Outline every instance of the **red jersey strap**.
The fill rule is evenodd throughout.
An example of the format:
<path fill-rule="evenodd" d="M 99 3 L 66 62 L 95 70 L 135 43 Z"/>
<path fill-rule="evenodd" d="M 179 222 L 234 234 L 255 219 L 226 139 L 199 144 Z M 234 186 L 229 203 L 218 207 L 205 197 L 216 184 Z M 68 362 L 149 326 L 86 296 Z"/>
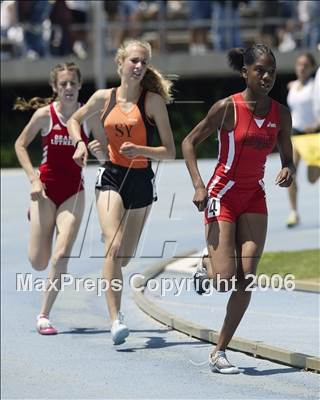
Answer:
<path fill-rule="evenodd" d="M 250 118 L 251 119 L 255 118 L 259 119 L 263 119 L 267 120 L 271 118 L 271 119 L 275 119 L 275 117 L 279 123 L 279 103 L 273 99 L 271 97 L 271 104 L 268 113 L 264 116 L 258 116 L 253 113 L 249 108 L 247 103 L 240 92 L 233 95 L 232 94 L 232 98 L 236 108 L 235 125 L 236 127 L 239 117 L 244 110 Z"/>
<path fill-rule="evenodd" d="M 50 111 L 52 123 L 53 128 L 56 124 L 62 125 L 61 124 L 61 123 L 58 117 L 53 103 L 50 103 Z"/>
<path fill-rule="evenodd" d="M 277 101 L 273 99 L 272 100 L 271 113 L 272 117 L 277 119 L 277 121 L 279 129 L 280 129 L 280 103 Z"/>

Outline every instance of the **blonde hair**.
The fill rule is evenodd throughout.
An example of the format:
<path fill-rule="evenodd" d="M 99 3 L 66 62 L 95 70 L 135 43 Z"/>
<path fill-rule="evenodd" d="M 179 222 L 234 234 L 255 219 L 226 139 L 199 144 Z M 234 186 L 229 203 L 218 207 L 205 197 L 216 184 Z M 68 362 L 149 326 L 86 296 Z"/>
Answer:
<path fill-rule="evenodd" d="M 50 73 L 50 77 L 49 84 L 53 89 L 53 93 L 51 97 L 46 98 L 38 97 L 34 97 L 28 100 L 18 97 L 15 101 L 13 108 L 15 110 L 23 111 L 30 110 L 36 110 L 51 103 L 57 99 L 57 95 L 54 89 L 56 87 L 57 83 L 58 72 L 63 71 L 68 71 L 75 72 L 80 82 L 81 82 L 81 73 L 79 67 L 75 63 L 71 62 L 67 62 L 62 64 L 58 64 L 51 69 Z"/>
<path fill-rule="evenodd" d="M 143 78 L 141 83 L 142 87 L 149 91 L 159 94 L 168 104 L 174 98 L 171 91 L 173 83 L 168 79 L 164 78 L 160 71 L 153 66 L 148 64 L 146 72 Z M 136 46 L 142 47 L 147 51 L 149 60 L 150 60 L 152 56 L 152 52 L 151 45 L 147 42 L 134 39 L 128 39 L 122 43 L 117 52 L 115 57 L 115 61 L 118 66 L 118 73 L 121 77 L 121 65 L 125 59 L 128 55 L 128 48 L 135 45 Z"/>

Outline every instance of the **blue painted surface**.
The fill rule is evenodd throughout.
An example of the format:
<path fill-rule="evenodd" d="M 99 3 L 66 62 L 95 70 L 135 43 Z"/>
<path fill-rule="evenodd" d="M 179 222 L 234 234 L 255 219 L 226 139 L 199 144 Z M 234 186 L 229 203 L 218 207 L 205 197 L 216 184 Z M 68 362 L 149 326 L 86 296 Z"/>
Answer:
<path fill-rule="evenodd" d="M 169 257 L 192 248 L 200 249 L 204 246 L 202 218 L 192 204 L 192 186 L 182 161 L 161 165 L 158 180 L 159 201 L 154 206 L 136 257 L 124 271 L 126 284 L 122 307 L 132 334 L 124 345 L 116 347 L 111 344 L 110 325 L 103 296 L 98 297 L 94 292 L 82 291 L 76 292 L 70 287 L 60 294 L 50 317 L 61 333 L 54 337 L 40 337 L 35 330 L 35 318 L 39 310 L 41 292 L 17 292 L 15 286 L 16 274 L 32 272 L 33 278 L 46 277 L 46 273 L 35 273 L 31 268 L 27 259 L 28 223 L 26 217 L 29 194 L 29 184 L 21 170 L 2 171 L 2 222 L 2 260 L 1 277 L 2 323 L 1 327 L 2 341 L 2 398 L 7 399 L 73 399 L 77 398 L 96 399 L 126 398 L 131 399 L 151 398 L 212 399 L 316 399 L 318 395 L 319 376 L 267 361 L 252 358 L 236 352 L 229 352 L 230 360 L 243 369 L 243 374 L 231 377 L 222 376 L 210 373 L 206 362 L 210 346 L 173 331 L 169 331 L 140 311 L 133 302 L 128 286 L 129 276 L 161 260 L 161 256 Z M 284 226 L 287 212 L 286 190 L 277 188 L 273 184 L 280 163 L 273 155 L 267 169 L 266 181 L 269 200 L 270 220 L 266 250 L 316 248 L 319 243 L 319 221 L 318 210 L 319 188 L 306 183 L 303 177 L 305 170 L 300 168 L 301 179 L 300 198 L 302 223 L 299 228 L 288 232 Z M 103 247 L 100 241 L 100 233 L 94 206 L 82 248 L 82 243 L 90 205 L 93 200 L 93 186 L 96 167 L 89 167 L 85 172 L 87 188 L 86 214 L 70 262 L 69 271 L 73 277 L 99 277 L 102 264 Z M 213 161 L 201 161 L 200 168 L 207 180 L 213 168 Z M 263 309 L 269 305 L 257 297 L 257 307 Z M 292 303 L 292 316 L 299 298 Z M 213 300 L 213 312 L 218 310 L 218 304 Z M 305 307 L 314 309 L 313 299 Z"/>

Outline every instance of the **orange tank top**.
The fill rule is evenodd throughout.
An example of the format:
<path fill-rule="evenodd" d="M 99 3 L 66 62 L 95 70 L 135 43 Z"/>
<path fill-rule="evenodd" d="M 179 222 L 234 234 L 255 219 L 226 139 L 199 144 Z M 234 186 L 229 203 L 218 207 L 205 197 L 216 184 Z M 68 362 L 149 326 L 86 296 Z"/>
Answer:
<path fill-rule="evenodd" d="M 137 103 L 133 107 L 128 113 L 123 111 L 117 101 L 117 88 L 113 88 L 110 97 L 109 101 L 105 106 L 101 119 L 103 124 L 108 142 L 109 157 L 112 163 L 129 168 L 146 168 L 151 167 L 150 162 L 146 157 L 139 156 L 133 159 L 130 159 L 119 153 L 119 149 L 124 142 L 130 142 L 137 145 L 146 146 L 152 146 L 155 128 L 154 122 L 148 119 L 145 110 L 145 100 L 147 92 L 144 88 Z"/>

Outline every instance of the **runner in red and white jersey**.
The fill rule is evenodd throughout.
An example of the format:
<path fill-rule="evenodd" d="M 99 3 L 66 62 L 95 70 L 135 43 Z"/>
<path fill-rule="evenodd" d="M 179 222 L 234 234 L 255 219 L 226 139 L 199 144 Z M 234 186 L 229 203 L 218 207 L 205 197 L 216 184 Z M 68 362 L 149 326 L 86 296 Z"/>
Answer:
<path fill-rule="evenodd" d="M 271 50 L 265 45 L 256 44 L 246 49 L 232 49 L 228 54 L 230 65 L 236 70 L 241 72 L 247 86 L 244 91 L 219 101 L 212 106 L 207 115 L 190 133 L 183 141 L 182 149 L 195 190 L 193 201 L 199 211 L 205 211 L 206 239 L 209 256 L 201 257 L 194 279 L 197 292 L 201 294 L 209 289 L 207 277 L 212 278 L 213 285 L 219 290 L 225 291 L 232 289 L 231 280 L 236 282 L 228 303 L 226 315 L 217 344 L 210 355 L 210 367 L 212 371 L 227 374 L 239 373 L 239 369 L 228 362 L 225 351 L 239 324 L 250 302 L 251 292 L 246 290 L 253 277 L 248 275 L 255 274 L 264 246 L 267 227 L 267 210 L 263 182 L 264 168 L 266 157 L 277 143 L 280 153 L 282 167 L 274 183 L 282 187 L 290 186 L 295 170 L 292 159 L 292 148 L 289 134 L 291 130 L 291 118 L 289 110 L 272 99 L 268 95 L 274 84 L 276 67 L 276 60 Z M 206 188 L 197 167 L 195 146 L 207 138 L 211 133 L 218 131 L 220 147 L 218 163 Z M 201 282 L 201 288 L 196 286 Z"/>
<path fill-rule="evenodd" d="M 256 213 L 267 214 L 263 179 L 264 175 L 264 169 L 267 155 L 271 152 L 275 145 L 280 127 L 280 104 L 272 99 L 267 113 L 263 116 L 254 114 L 250 109 L 241 92 L 231 96 L 228 108 L 233 110 L 234 120 L 234 125 L 232 129 L 218 128 L 219 149 L 218 162 L 213 175 L 207 185 L 209 200 L 205 212 L 205 223 L 217 220 L 236 222 L 239 216 L 245 213 Z"/>
<path fill-rule="evenodd" d="M 82 169 L 77 165 L 73 159 L 74 149 L 74 144 L 68 132 L 66 125 L 62 120 L 62 117 L 57 110 L 58 102 L 54 102 L 49 105 L 50 119 L 50 125 L 48 131 L 42 132 L 42 136 L 43 154 L 41 164 L 39 168 L 41 182 L 46 186 L 46 194 L 55 204 L 58 208 L 62 204 L 69 198 L 83 189 Z M 81 128 L 81 138 L 87 146 L 89 133 L 86 121 Z"/>
<path fill-rule="evenodd" d="M 15 146 L 17 156 L 29 179 L 31 184 L 29 260 L 35 270 L 44 270 L 51 260 L 48 288 L 45 292 L 43 302 L 37 320 L 37 329 L 40 334 L 47 335 L 57 334 L 57 330 L 52 325 L 49 319 L 49 314 L 57 295 L 61 282 L 61 274 L 66 273 L 68 260 L 82 219 L 84 208 L 84 194 L 82 181 L 81 168 L 73 161 L 74 144 L 69 136 L 66 124 L 71 115 L 79 108 L 78 97 L 81 86 L 81 76 L 79 68 L 73 63 L 57 64 L 50 73 L 53 96 L 47 99 L 35 98 L 28 101 L 17 99 L 14 109 L 25 110 L 36 110 L 32 117 L 16 141 Z M 96 140 L 92 141 L 89 145 L 90 150 L 95 154 L 104 151 L 102 146 L 106 147 L 104 133 L 98 117 L 92 117 L 88 122 L 88 127 L 82 126 L 80 142 L 88 143 L 89 132 L 92 131 Z M 35 172 L 26 148 L 34 139 L 41 131 L 43 142 L 43 157 L 39 170 Z M 54 234 L 56 240 L 53 246 Z"/>
<path fill-rule="evenodd" d="M 279 103 L 271 98 L 271 107 L 265 116 L 257 116 L 252 113 L 245 100 L 242 93 L 238 93 L 231 96 L 233 104 L 229 104 L 234 107 L 234 116 L 235 120 L 233 129 L 229 131 L 225 129 L 218 130 L 219 150 L 218 163 L 214 173 L 222 178 L 231 180 L 236 183 L 247 185 L 254 184 L 263 178 L 266 159 L 267 155 L 271 152 L 276 142 L 280 126 Z"/>
<path fill-rule="evenodd" d="M 73 161 L 74 145 L 73 141 L 69 135 L 66 124 L 62 121 L 62 117 L 57 110 L 58 105 L 57 102 L 53 102 L 49 106 L 51 122 L 47 132 L 42 132 L 43 157 L 41 162 L 40 169 L 42 173 L 51 172 L 59 174 L 64 173 L 76 175 L 81 174 L 81 168 Z M 88 143 L 89 133 L 87 124 L 85 121 L 81 129 L 81 138 L 86 144 Z"/>

